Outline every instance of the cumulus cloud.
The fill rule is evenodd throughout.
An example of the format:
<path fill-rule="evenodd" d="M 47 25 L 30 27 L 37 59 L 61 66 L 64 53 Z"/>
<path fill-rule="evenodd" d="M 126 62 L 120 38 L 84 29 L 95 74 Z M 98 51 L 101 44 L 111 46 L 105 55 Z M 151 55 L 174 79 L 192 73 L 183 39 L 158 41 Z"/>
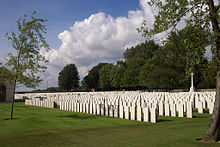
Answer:
<path fill-rule="evenodd" d="M 110 15 L 101 12 L 94 14 L 87 18 L 82 21 L 75 22 L 73 26 L 71 26 L 69 30 L 66 30 L 59 34 L 58 37 L 62 42 L 61 46 L 57 49 L 53 49 L 50 51 L 44 54 L 49 61 L 48 68 L 47 72 L 41 75 L 45 82 L 49 82 L 49 86 L 56 86 L 58 74 L 62 69 L 65 65 L 72 63 L 76 64 L 80 75 L 82 79 L 92 67 L 100 62 L 109 62 L 113 63 L 122 58 L 125 50 L 130 47 L 138 44 L 146 40 L 138 33 L 136 29 L 141 26 L 143 20 L 147 20 L 148 25 L 152 26 L 154 19 L 151 9 L 147 4 L 146 0 L 140 0 L 140 10 L 133 11 L 129 11 L 127 17 L 120 17 L 114 18 Z"/>

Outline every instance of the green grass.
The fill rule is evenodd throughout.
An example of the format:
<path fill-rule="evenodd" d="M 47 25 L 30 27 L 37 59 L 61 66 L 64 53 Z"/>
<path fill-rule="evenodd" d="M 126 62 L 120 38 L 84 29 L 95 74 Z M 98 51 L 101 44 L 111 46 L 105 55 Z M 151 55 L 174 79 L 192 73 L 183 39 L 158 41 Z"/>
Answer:
<path fill-rule="evenodd" d="M 11 146 L 47 146 L 92 146 L 102 146 L 106 147 L 111 146 L 115 147 L 120 146 L 144 146 L 142 147 L 156 146 L 160 147 L 167 146 L 184 146 L 188 147 L 195 146 L 201 147 L 212 146 L 220 146 L 220 143 L 203 143 L 195 140 L 198 138 L 203 137 L 207 129 L 210 119 L 210 114 L 195 114 L 195 118 L 192 119 L 172 117 L 158 117 L 158 123 L 155 124 L 135 121 L 86 114 L 61 111 L 58 109 L 53 109 L 36 107 L 26 106 L 21 102 L 17 102 L 15 105 L 15 109 L 14 114 L 15 120 L 4 120 L 10 117 L 10 109 L 11 105 L 8 103 L 0 103 L 0 147 Z"/>

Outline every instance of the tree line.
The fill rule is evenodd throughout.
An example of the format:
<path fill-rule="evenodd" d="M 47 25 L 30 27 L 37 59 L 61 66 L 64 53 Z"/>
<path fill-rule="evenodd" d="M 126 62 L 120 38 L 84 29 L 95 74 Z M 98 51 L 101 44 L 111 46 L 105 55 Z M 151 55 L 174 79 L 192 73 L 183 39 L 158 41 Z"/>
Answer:
<path fill-rule="evenodd" d="M 210 45 L 210 40 L 209 36 L 205 30 L 197 30 L 200 28 L 191 26 L 183 29 L 183 30 L 171 33 L 166 40 L 163 45 L 159 45 L 152 40 L 149 40 L 134 47 L 127 49 L 124 53 L 123 60 L 118 60 L 116 64 L 110 63 L 100 63 L 92 68 L 88 73 L 88 75 L 84 77 L 81 83 L 83 90 L 88 91 L 93 88 L 97 90 L 139 90 L 143 89 L 147 90 L 160 89 L 168 90 L 173 89 L 188 89 L 190 86 L 190 73 L 194 71 L 194 84 L 196 88 L 215 88 L 216 84 L 216 75 L 215 68 L 214 53 L 209 61 L 205 55 L 208 45 Z"/>

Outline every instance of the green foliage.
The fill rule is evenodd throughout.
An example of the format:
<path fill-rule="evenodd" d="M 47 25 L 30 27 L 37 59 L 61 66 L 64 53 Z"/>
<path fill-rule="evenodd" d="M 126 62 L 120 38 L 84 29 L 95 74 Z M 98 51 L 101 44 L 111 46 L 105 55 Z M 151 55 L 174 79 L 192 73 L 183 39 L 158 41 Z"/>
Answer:
<path fill-rule="evenodd" d="M 44 72 L 46 68 L 47 67 L 42 64 L 47 63 L 47 61 L 44 56 L 40 53 L 41 49 L 45 49 L 47 51 L 49 50 L 49 46 L 42 34 L 46 34 L 46 27 L 47 26 L 40 24 L 45 22 L 47 20 L 39 18 L 35 18 L 36 11 L 29 18 L 25 15 L 17 20 L 17 27 L 19 29 L 15 32 L 17 33 L 13 32 L 11 34 L 7 33 L 6 36 L 11 42 L 12 46 L 15 50 L 15 52 L 13 53 L 8 53 L 8 57 L 6 58 L 5 59 L 5 63 L 3 65 L 9 70 L 1 70 L 2 74 L 6 76 L 9 81 L 13 81 L 14 85 L 21 84 L 27 86 L 25 87 L 30 87 L 34 88 L 39 85 L 39 84 L 42 80 L 40 78 L 37 74 L 37 73 Z"/>
<path fill-rule="evenodd" d="M 19 84 L 23 85 L 27 87 L 34 88 L 39 85 L 40 82 L 42 81 L 39 76 L 39 73 L 43 72 L 46 70 L 46 66 L 43 65 L 48 62 L 45 58 L 40 52 L 44 49 L 46 51 L 50 50 L 49 46 L 44 37 L 43 34 L 46 34 L 46 26 L 41 24 L 47 20 L 39 18 L 35 18 L 36 11 L 35 13 L 35 10 L 29 19 L 26 14 L 24 17 L 20 17 L 17 21 L 17 29 L 19 29 L 15 32 L 17 33 L 13 32 L 11 34 L 7 33 L 6 36 L 11 42 L 12 46 L 15 50 L 15 52 L 13 53 L 8 53 L 8 57 L 6 58 L 5 59 L 5 63 L 2 65 L 6 68 L 1 68 L 1 74 L 10 82 L 14 85 L 13 93 L 14 91 L 15 93 L 16 86 Z M 13 118 L 14 102 L 14 95 L 13 98 L 11 110 L 11 119 Z"/>
<path fill-rule="evenodd" d="M 124 86 L 121 85 L 123 84 L 122 81 L 123 76 L 124 72 L 126 69 L 126 64 L 122 61 L 118 61 L 116 65 L 115 64 L 113 68 L 110 72 L 111 80 L 111 85 L 113 89 L 120 89 Z"/>
<path fill-rule="evenodd" d="M 139 74 L 140 69 L 144 64 L 144 60 L 140 58 L 134 58 L 136 59 L 129 60 L 126 62 L 124 63 L 126 63 L 126 67 L 127 67 L 124 72 L 123 74 L 122 81 L 122 87 L 124 88 L 131 89 L 135 89 L 139 87 L 140 87 L 139 82 L 138 76 Z"/>
<path fill-rule="evenodd" d="M 89 72 L 87 76 L 86 75 L 82 81 L 83 89 L 87 89 L 88 90 L 94 88 L 95 90 L 99 90 L 100 86 L 99 88 L 99 71 L 102 67 L 106 65 L 108 63 L 99 63 L 99 64 L 93 67 Z"/>
<path fill-rule="evenodd" d="M 202 70 L 202 74 L 203 80 L 198 84 L 198 88 L 216 88 L 216 79 L 217 75 L 216 70 L 217 70 L 216 68 L 215 61 L 213 60 L 209 62 L 208 62 L 203 71 Z"/>
<path fill-rule="evenodd" d="M 43 90 L 39 90 L 40 93 L 40 91 L 51 92 L 59 92 L 60 91 L 59 87 L 48 87 L 47 89 Z M 35 92 L 37 92 L 36 90 Z"/>
<path fill-rule="evenodd" d="M 190 1 L 180 0 L 167 0 L 165 3 L 160 0 L 151 0 L 147 3 L 151 6 L 157 9 L 159 11 L 155 15 L 155 20 L 153 25 L 153 29 L 148 27 L 145 20 L 140 28 L 137 30 L 142 33 L 143 36 L 150 37 L 153 35 L 166 31 L 169 33 L 176 32 L 178 24 L 185 25 L 188 29 L 188 35 L 191 36 L 191 32 L 190 27 L 193 28 L 192 33 L 194 36 L 195 34 L 193 44 L 189 42 L 193 42 L 191 41 L 189 36 L 183 43 L 185 44 L 187 50 L 191 50 L 191 54 L 188 53 L 187 56 L 189 59 L 193 59 L 188 64 L 188 70 L 187 74 L 189 74 L 189 70 L 194 71 L 193 66 L 202 62 L 196 58 L 201 52 L 204 47 L 204 45 L 211 44 L 212 48 L 213 54 L 217 55 L 216 53 L 220 51 L 220 42 L 219 13 L 220 3 L 217 3 L 212 0 L 199 0 L 201 1 L 195 0 Z M 215 60 L 219 70 L 219 63 L 220 55 L 219 53 L 216 59 Z"/>
<path fill-rule="evenodd" d="M 111 84 L 112 78 L 111 80 L 112 75 L 111 77 L 111 71 L 113 68 L 114 67 L 113 64 L 107 64 L 103 66 L 99 71 L 99 87 L 103 90 L 110 90 L 112 88 Z"/>
<path fill-rule="evenodd" d="M 219 61 L 216 59 L 219 41 L 219 27 L 215 27 L 219 23 L 215 21 L 216 16 L 219 18 L 218 14 L 220 5 L 218 2 L 214 4 L 213 0 L 203 0 L 199 1 L 195 0 L 191 1 L 177 0 L 170 0 L 163 2 L 160 0 L 151 0 L 147 3 L 159 11 L 155 14 L 155 21 L 153 25 L 153 28 L 149 28 L 146 23 L 146 20 L 143 24 L 138 30 L 143 36 L 148 37 L 166 31 L 169 35 L 165 43 L 165 48 L 167 48 L 169 52 L 170 59 L 170 65 L 172 69 L 176 68 L 181 74 L 186 74 L 186 81 L 193 70 L 195 77 L 195 85 L 199 87 L 214 87 L 212 86 L 214 76 L 206 76 L 209 75 L 206 69 L 208 65 L 208 60 L 204 57 L 205 49 L 208 45 L 211 45 L 214 56 L 213 61 L 216 63 L 212 65 L 218 65 Z M 177 28 L 178 24 L 185 25 L 184 29 L 179 32 Z M 205 83 L 201 84 L 204 80 L 209 83 L 203 84 Z M 211 23 L 213 28 L 211 31 Z"/>
<path fill-rule="evenodd" d="M 156 68 L 148 72 L 150 73 L 146 74 L 143 74 L 143 69 L 141 73 L 142 79 L 144 75 L 145 78 L 142 81 L 143 86 L 148 87 L 150 89 L 169 89 L 176 88 L 175 85 L 175 79 L 176 72 L 173 70 L 169 68 L 160 67 L 156 67 Z"/>
<path fill-rule="evenodd" d="M 158 50 L 159 49 L 159 45 L 155 44 L 156 43 L 152 40 L 148 41 L 147 41 L 136 46 L 126 50 L 124 54 L 124 56 L 126 67 L 123 73 L 122 81 L 121 83 L 121 87 L 128 89 L 137 89 L 141 87 L 140 82 L 138 77 L 142 66 L 145 64 L 145 61 L 153 56 L 154 52 Z"/>
<path fill-rule="evenodd" d="M 204 30 L 198 31 L 198 27 L 194 27 L 190 26 L 185 28 L 181 31 L 173 32 L 169 35 L 164 45 L 162 46 L 157 45 L 154 41 L 147 41 L 136 46 L 130 48 L 125 51 L 124 56 L 124 61 L 118 61 L 116 65 L 111 64 L 107 64 L 102 67 L 99 71 L 99 83 L 98 88 L 102 90 L 116 90 L 125 89 L 129 90 L 146 89 L 163 89 L 167 90 L 180 88 L 185 89 L 189 88 L 190 84 L 190 78 L 189 74 L 193 69 L 194 73 L 194 84 L 196 88 L 212 88 L 216 87 L 213 85 L 215 78 L 214 74 L 212 72 L 211 68 L 215 66 L 214 63 L 214 59 L 209 61 L 204 57 L 205 51 L 205 46 L 210 44 L 210 35 Z M 87 75 L 82 81 L 82 85 L 83 89 L 87 91 L 92 88 L 88 88 L 89 79 Z M 191 64 L 196 62 L 198 64 Z"/>
<path fill-rule="evenodd" d="M 160 1 L 162 0 L 151 0 L 147 3 L 152 7 L 156 7 L 159 11 L 155 16 L 155 21 L 152 29 L 148 28 L 146 21 L 143 24 L 138 30 L 141 32 L 143 36 L 151 36 L 155 34 L 160 33 L 167 30 L 171 31 L 175 31 L 178 24 L 182 23 L 183 24 L 185 22 L 187 26 L 190 25 L 198 25 L 202 27 L 204 29 L 209 30 L 210 28 L 210 23 L 209 10 L 207 6 L 209 1 L 205 0 L 199 0 L 201 1 L 195 0 L 190 1 L 182 0 L 168 0 L 165 2 Z"/>
<path fill-rule="evenodd" d="M 15 102 L 25 102 L 25 99 L 16 99 Z"/>
<path fill-rule="evenodd" d="M 59 88 L 62 90 L 66 90 L 69 91 L 77 88 L 78 86 L 79 88 L 79 76 L 77 68 L 75 65 L 76 64 L 69 64 L 67 65 L 63 68 L 61 72 L 59 72 L 58 81 Z"/>
<path fill-rule="evenodd" d="M 176 69 L 181 75 L 185 74 L 185 78 L 181 80 L 184 81 L 189 81 L 190 74 L 193 70 L 194 74 L 194 83 L 196 87 L 204 80 L 204 78 L 202 74 L 204 70 L 205 70 L 208 63 L 207 59 L 204 57 L 206 48 L 206 46 L 210 45 L 212 42 L 209 40 L 211 35 L 205 30 L 201 30 L 200 26 L 189 26 L 177 32 L 171 32 L 166 41 L 164 47 L 168 51 L 169 59 L 169 64 L 172 69 Z"/>
<path fill-rule="evenodd" d="M 140 59 L 144 60 L 148 59 L 152 57 L 154 52 L 155 51 L 159 49 L 159 45 L 156 44 L 153 40 L 149 40 L 134 47 L 130 47 L 132 48 L 126 50 L 124 54 L 124 57 L 125 61 L 130 61 L 134 59 Z"/>
<path fill-rule="evenodd" d="M 89 91 L 88 82 L 88 76 L 89 75 L 85 76 L 81 82 L 82 90 L 85 91 Z"/>

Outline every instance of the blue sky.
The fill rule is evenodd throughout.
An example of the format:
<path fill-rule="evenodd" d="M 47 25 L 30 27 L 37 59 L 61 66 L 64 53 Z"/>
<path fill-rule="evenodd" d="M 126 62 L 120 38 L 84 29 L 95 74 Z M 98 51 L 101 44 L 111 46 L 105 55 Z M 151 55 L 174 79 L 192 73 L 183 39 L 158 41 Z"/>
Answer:
<path fill-rule="evenodd" d="M 48 22 L 46 23 L 47 29 L 47 39 L 49 43 L 52 48 L 57 48 L 61 43 L 59 39 L 57 38 L 58 34 L 64 30 L 69 28 L 75 21 L 79 21 L 84 19 L 95 13 L 102 12 L 109 14 L 114 17 L 123 16 L 127 16 L 128 10 L 135 10 L 139 8 L 139 0 L 0 0 L 0 30 L 1 34 L 0 39 L 1 48 L 0 51 L 5 52 L 10 49 L 10 44 L 4 36 L 4 33 L 14 31 L 16 28 L 16 20 L 21 16 L 25 14 L 31 14 L 35 9 L 37 12 L 37 16 L 39 17 L 48 19 Z"/>
<path fill-rule="evenodd" d="M 50 52 L 42 52 L 49 61 L 47 71 L 39 76 L 44 80 L 38 88 L 42 89 L 47 87 L 52 87 L 57 86 L 57 80 L 58 74 L 63 68 L 67 64 L 73 63 L 77 66 L 81 79 L 86 75 L 91 68 L 101 62 L 109 62 L 114 63 L 118 60 L 122 59 L 124 51 L 128 48 L 138 44 L 146 40 L 137 32 L 137 28 L 141 26 L 143 20 L 147 20 L 148 27 L 151 27 L 154 20 L 151 9 L 147 4 L 146 0 L 0 0 L 0 61 L 7 56 L 7 52 L 13 52 L 10 42 L 3 36 L 8 32 L 16 31 L 16 20 L 25 14 L 31 14 L 35 9 L 37 12 L 37 17 L 47 19 L 49 20 L 45 24 L 47 28 L 47 32 L 46 39 L 52 49 Z"/>

